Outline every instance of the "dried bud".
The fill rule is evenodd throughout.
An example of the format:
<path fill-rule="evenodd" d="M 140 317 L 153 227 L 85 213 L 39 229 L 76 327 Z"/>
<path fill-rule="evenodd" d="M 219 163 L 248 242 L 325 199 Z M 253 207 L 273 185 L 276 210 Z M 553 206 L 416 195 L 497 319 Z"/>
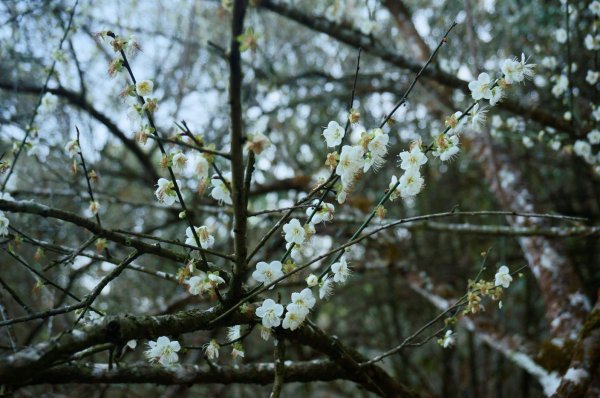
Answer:
<path fill-rule="evenodd" d="M 358 123 L 360 120 L 360 113 L 359 111 L 355 109 L 351 109 L 349 114 L 348 119 L 352 124 Z"/>

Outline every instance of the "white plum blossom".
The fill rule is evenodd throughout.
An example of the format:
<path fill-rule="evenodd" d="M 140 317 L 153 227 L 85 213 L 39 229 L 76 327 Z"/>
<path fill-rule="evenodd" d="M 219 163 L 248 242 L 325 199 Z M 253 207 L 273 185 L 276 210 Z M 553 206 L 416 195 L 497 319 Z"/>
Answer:
<path fill-rule="evenodd" d="M 343 128 L 335 121 L 329 121 L 327 128 L 324 129 L 323 133 L 326 143 L 328 147 L 335 147 L 341 144 L 343 138 L 345 134 L 344 128 Z"/>
<path fill-rule="evenodd" d="M 332 221 L 335 210 L 334 205 L 330 203 L 322 202 L 317 211 L 315 212 L 316 207 L 318 204 L 319 200 L 317 199 L 313 201 L 313 206 L 307 208 L 306 214 L 309 218 L 314 211 L 315 213 L 310 222 L 315 225 L 323 222 Z"/>
<path fill-rule="evenodd" d="M 567 32 L 565 29 L 561 28 L 559 29 L 557 29 L 554 33 L 555 38 L 558 43 L 565 43 L 567 39 Z"/>
<path fill-rule="evenodd" d="M 137 347 L 137 341 L 133 339 L 131 340 L 129 340 L 126 344 L 126 346 L 133 350 Z"/>
<path fill-rule="evenodd" d="M 521 56 L 521 62 L 516 59 L 507 59 L 503 62 L 501 66 L 501 70 L 504 75 L 505 82 L 509 84 L 518 83 L 523 81 L 527 78 L 534 76 L 533 68 L 537 65 L 533 64 L 527 64 L 527 60 L 523 53 Z"/>
<path fill-rule="evenodd" d="M 594 145 L 596 144 L 600 144 L 600 131 L 596 129 L 594 129 L 587 134 L 587 138 L 589 143 Z"/>
<path fill-rule="evenodd" d="M 199 276 L 194 276 L 186 280 L 184 283 L 189 286 L 189 293 L 193 295 L 202 295 L 203 293 L 211 291 L 219 285 L 225 283 L 224 279 L 219 276 L 215 273 L 206 273 L 201 270 Z"/>
<path fill-rule="evenodd" d="M 220 177 L 216 176 L 211 179 L 212 190 L 211 191 L 211 196 L 220 203 L 225 203 L 231 205 L 232 201 L 230 193 L 226 183 L 220 178 Z M 231 173 L 225 173 L 223 176 L 226 181 L 231 185 Z"/>
<path fill-rule="evenodd" d="M 278 327 L 281 323 L 281 317 L 283 313 L 283 306 L 277 303 L 271 299 L 267 299 L 263 301 L 261 306 L 256 309 L 255 314 L 262 319 L 262 325 L 266 328 Z"/>
<path fill-rule="evenodd" d="M 595 0 L 591 2 L 588 7 L 589 9 L 592 13 L 593 14 L 597 16 L 600 16 L 600 1 L 596 0 Z"/>
<path fill-rule="evenodd" d="M 136 83 L 136 92 L 139 96 L 144 97 L 146 97 L 152 94 L 154 86 L 153 82 L 150 80 L 143 80 Z"/>
<path fill-rule="evenodd" d="M 419 144 L 415 144 L 409 151 L 404 151 L 399 154 L 400 160 L 400 169 L 407 170 L 418 169 L 428 161 L 427 156 L 422 152 Z"/>
<path fill-rule="evenodd" d="M 584 40 L 585 47 L 589 50 L 592 51 L 600 50 L 600 34 L 597 35 L 587 34 Z"/>
<path fill-rule="evenodd" d="M 303 306 L 301 307 L 292 303 L 287 305 L 286 310 L 285 318 L 283 319 L 282 326 L 285 329 L 295 330 L 303 323 L 308 313 Z"/>
<path fill-rule="evenodd" d="M 573 145 L 573 149 L 576 154 L 582 157 L 586 157 L 590 155 L 592 151 L 590 150 L 592 149 L 590 144 L 586 141 L 580 140 L 576 140 L 575 144 Z"/>
<path fill-rule="evenodd" d="M 88 209 L 91 213 L 93 215 L 99 214 L 98 213 L 98 212 L 101 206 L 99 202 L 97 201 L 90 201 L 90 203 Z"/>
<path fill-rule="evenodd" d="M 433 151 L 433 155 L 440 158 L 441 161 L 448 161 L 461 150 L 458 148 L 459 140 L 458 136 L 453 134 L 451 135 L 443 134 L 439 134 L 435 139 L 435 150 Z"/>
<path fill-rule="evenodd" d="M 205 249 L 209 249 L 213 247 L 215 240 L 213 236 L 209 232 L 207 226 L 202 226 L 198 227 L 194 227 L 202 248 Z M 184 244 L 192 246 L 197 246 L 195 238 L 190 227 L 187 227 L 185 232 L 186 234 L 186 240 Z"/>
<path fill-rule="evenodd" d="M 343 145 L 339 161 L 336 168 L 336 174 L 341 177 L 342 185 L 346 188 L 351 186 L 357 173 L 364 165 L 364 149 L 360 146 L 355 146 Z"/>
<path fill-rule="evenodd" d="M 80 150 L 78 141 L 77 139 L 73 139 L 69 141 L 68 141 L 64 148 L 70 158 L 78 154 L 79 150 Z"/>
<path fill-rule="evenodd" d="M 586 76 L 586 80 L 589 84 L 594 85 L 598 82 L 598 80 L 600 77 L 600 72 L 591 70 L 588 70 Z"/>
<path fill-rule="evenodd" d="M 495 275 L 495 286 L 501 286 L 504 288 L 508 288 L 513 279 L 507 266 L 504 265 L 500 267 L 498 271 Z"/>
<path fill-rule="evenodd" d="M 293 292 L 291 295 L 291 299 L 292 303 L 300 307 L 304 307 L 308 313 L 314 306 L 316 302 L 316 300 L 310 288 L 306 288 L 299 292 Z"/>
<path fill-rule="evenodd" d="M 232 349 L 232 356 L 234 360 L 239 358 L 243 358 L 245 357 L 245 353 L 242 344 L 239 342 L 235 342 Z"/>
<path fill-rule="evenodd" d="M 476 130 L 482 127 L 484 124 L 486 120 L 487 109 L 484 107 L 480 109 L 479 105 L 477 102 L 472 109 L 470 114 L 470 118 L 471 128 Z"/>
<path fill-rule="evenodd" d="M 478 101 L 484 98 L 489 100 L 492 96 L 491 88 L 493 84 L 493 82 L 488 74 L 484 72 L 484 73 L 479 74 L 478 79 L 469 83 L 468 86 L 471 92 L 472 98 L 477 101 Z"/>
<path fill-rule="evenodd" d="M 399 187 L 401 196 L 404 198 L 411 197 L 417 195 L 421 190 L 424 184 L 424 180 L 420 174 L 418 169 L 411 169 L 406 171 L 401 177 L 399 181 L 400 182 Z"/>
<path fill-rule="evenodd" d="M 251 276 L 257 281 L 265 284 L 269 284 L 275 280 L 279 279 L 284 275 L 282 271 L 282 263 L 279 261 L 272 261 L 271 263 L 261 262 L 257 262 L 256 269 Z"/>
<path fill-rule="evenodd" d="M 250 135 L 250 136 L 246 146 L 247 149 L 257 155 L 259 155 L 265 150 L 271 146 L 271 142 L 268 137 L 261 133 L 257 133 Z"/>
<path fill-rule="evenodd" d="M 215 339 L 210 339 L 212 340 L 208 343 L 204 345 L 204 351 L 207 358 L 211 360 L 219 357 L 219 352 L 220 346 Z"/>
<path fill-rule="evenodd" d="M 388 187 L 388 188 L 391 192 L 389 198 L 389 200 L 393 202 L 394 201 L 399 197 L 401 196 L 401 191 L 399 185 L 398 178 L 394 175 L 392 175 L 390 183 Z"/>
<path fill-rule="evenodd" d="M 552 56 L 547 56 L 542 59 L 541 63 L 545 68 L 552 69 L 556 67 L 557 66 L 557 62 L 556 57 Z"/>
<path fill-rule="evenodd" d="M 195 176 L 201 180 L 202 180 L 208 177 L 210 165 L 206 158 L 205 157 L 200 155 L 196 157 L 195 165 L 194 168 Z"/>
<path fill-rule="evenodd" d="M 554 85 L 551 90 L 552 94 L 556 97 L 558 97 L 564 93 L 565 92 L 566 92 L 569 86 L 569 82 L 567 76 L 563 75 L 560 75 L 556 80 Z"/>
<path fill-rule="evenodd" d="M 294 243 L 300 245 L 304 242 L 305 238 L 305 230 L 298 219 L 293 219 L 282 227 L 285 234 L 285 238 L 286 242 L 290 243 Z"/>
<path fill-rule="evenodd" d="M 529 136 L 523 136 L 522 138 L 522 142 L 525 147 L 527 148 L 531 148 L 534 146 L 534 142 L 532 140 Z"/>
<path fill-rule="evenodd" d="M 367 151 L 366 157 L 363 168 L 364 172 L 368 171 L 371 166 L 376 170 L 383 165 L 384 161 L 384 157 L 387 153 L 387 147 L 389 140 L 388 134 L 383 133 L 382 129 L 376 128 L 367 134 L 372 137 L 367 145 L 368 153 Z"/>
<path fill-rule="evenodd" d="M 172 158 L 172 167 L 175 172 L 179 173 L 183 173 L 187 164 L 187 160 L 188 160 L 186 156 L 183 152 L 179 152 L 175 154 L 174 154 Z"/>
<path fill-rule="evenodd" d="M 162 203 L 168 206 L 173 205 L 178 199 L 177 194 L 174 188 L 174 183 L 171 181 L 164 178 L 160 178 L 157 183 L 157 188 L 155 192 L 155 195 L 160 203 Z M 179 181 L 176 182 L 180 185 Z"/>
<path fill-rule="evenodd" d="M 58 97 L 52 93 L 46 92 L 42 98 L 40 105 L 40 113 L 45 114 L 51 113 L 52 112 L 56 109 L 58 102 Z"/>
<path fill-rule="evenodd" d="M 331 295 L 333 292 L 333 280 L 329 275 L 322 280 L 321 281 L 319 285 L 319 298 L 322 299 L 328 299 Z"/>
<path fill-rule="evenodd" d="M 444 348 L 448 348 L 454 346 L 456 342 L 455 333 L 451 330 L 447 330 L 441 342 L 442 347 Z"/>
<path fill-rule="evenodd" d="M 241 338 L 241 326 L 239 325 L 235 325 L 228 328 L 228 342 L 232 342 Z"/>
<path fill-rule="evenodd" d="M 496 86 L 491 89 L 491 91 L 492 95 L 489 101 L 491 106 L 495 106 L 497 103 L 501 101 L 504 95 L 504 92 L 500 86 Z"/>
<path fill-rule="evenodd" d="M 8 233 L 8 228 L 10 223 L 9 219 L 6 217 L 3 211 L 0 211 L 0 236 L 7 236 L 9 232 Z"/>
<path fill-rule="evenodd" d="M 339 261 L 335 263 L 331 266 L 331 270 L 334 275 L 333 277 L 333 281 L 339 283 L 345 283 L 347 279 L 350 274 L 350 270 L 344 255 L 339 260 Z"/>
<path fill-rule="evenodd" d="M 166 367 L 176 364 L 178 360 L 177 352 L 181 349 L 179 342 L 170 340 L 167 336 L 160 336 L 155 343 L 155 341 L 149 341 L 148 343 L 149 349 L 145 353 L 151 362 L 157 362 Z"/>
<path fill-rule="evenodd" d="M 306 282 L 309 287 L 313 287 L 317 285 L 319 282 L 318 277 L 314 274 L 310 274 L 305 280 Z"/>

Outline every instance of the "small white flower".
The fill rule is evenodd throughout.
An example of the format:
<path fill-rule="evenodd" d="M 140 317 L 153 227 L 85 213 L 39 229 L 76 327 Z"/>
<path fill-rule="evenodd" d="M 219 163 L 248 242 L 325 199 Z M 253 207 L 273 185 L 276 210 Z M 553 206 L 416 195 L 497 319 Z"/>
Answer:
<path fill-rule="evenodd" d="M 521 81 L 518 69 L 519 65 L 519 62 L 513 59 L 507 59 L 503 61 L 501 66 L 501 70 L 504 75 L 504 78 L 507 83 L 510 84 Z"/>
<path fill-rule="evenodd" d="M 193 295 L 201 295 L 205 292 L 212 290 L 212 286 L 207 279 L 206 274 L 202 273 L 202 275 L 198 276 L 194 276 L 186 280 L 185 280 L 184 284 L 189 285 L 189 293 Z"/>
<path fill-rule="evenodd" d="M 586 80 L 589 84 L 594 85 L 598 82 L 598 80 L 600 77 L 600 72 L 596 71 L 588 70 L 586 76 Z"/>
<path fill-rule="evenodd" d="M 328 276 L 322 280 L 321 281 L 319 287 L 319 298 L 322 299 L 328 299 L 331 295 L 333 292 L 333 282 L 332 277 Z"/>
<path fill-rule="evenodd" d="M 373 130 L 368 134 L 373 136 L 367 145 L 369 151 L 366 156 L 364 163 L 363 170 L 364 172 L 368 171 L 371 166 L 376 170 L 380 168 L 384 163 L 384 157 L 387 153 L 387 147 L 389 140 L 389 136 L 381 131 L 383 130 L 378 128 Z"/>
<path fill-rule="evenodd" d="M 220 203 L 224 202 L 225 203 L 231 205 L 232 201 L 230 193 L 227 187 L 226 183 L 217 176 L 211 179 L 211 183 L 213 187 L 211 192 L 211 196 Z M 231 184 L 231 173 L 225 173 L 223 176 L 228 183 Z"/>
<path fill-rule="evenodd" d="M 155 194 L 159 202 L 164 204 L 168 206 L 172 205 L 178 200 L 176 192 L 174 188 L 174 183 L 171 181 L 164 178 L 160 178 L 157 183 L 158 188 L 156 189 Z M 180 185 L 179 181 L 176 182 Z"/>
<path fill-rule="evenodd" d="M 458 148 L 459 140 L 458 136 L 454 135 L 441 134 L 436 137 L 435 141 L 436 147 L 435 151 L 433 151 L 433 155 L 440 158 L 441 161 L 448 161 L 461 150 Z"/>
<path fill-rule="evenodd" d="M 504 93 L 501 87 L 500 86 L 496 86 L 491 89 L 491 91 L 492 95 L 489 101 L 491 106 L 495 106 L 497 103 L 501 101 L 504 95 Z"/>
<path fill-rule="evenodd" d="M 308 313 L 314 306 L 316 301 L 310 288 L 306 288 L 299 292 L 293 292 L 291 296 L 291 300 L 293 304 L 295 304 L 300 307 L 305 308 Z"/>
<path fill-rule="evenodd" d="M 315 286 L 319 283 L 318 278 L 315 274 L 310 274 L 305 280 L 307 284 L 309 287 L 313 287 Z"/>
<path fill-rule="evenodd" d="M 534 145 L 534 143 L 530 137 L 526 136 L 525 135 L 522 139 L 522 141 L 523 145 L 527 148 L 532 148 Z"/>
<path fill-rule="evenodd" d="M 304 242 L 305 238 L 305 231 L 303 227 L 298 219 L 293 219 L 282 227 L 285 234 L 285 238 L 286 242 L 290 243 L 294 243 L 300 245 Z"/>
<path fill-rule="evenodd" d="M 589 9 L 592 13 L 593 14 L 597 16 L 600 16 L 600 1 L 596 0 L 592 1 L 588 7 Z"/>
<path fill-rule="evenodd" d="M 414 145 L 410 151 L 402 151 L 399 155 L 401 161 L 400 165 L 401 169 L 405 170 L 418 169 L 427 162 L 427 158 L 425 154 L 421 150 L 420 145 Z"/>
<path fill-rule="evenodd" d="M 172 156 L 172 167 L 175 172 L 179 173 L 183 173 L 184 170 L 187 164 L 187 158 L 185 154 L 181 152 L 179 152 Z"/>
<path fill-rule="evenodd" d="M 404 198 L 411 197 L 417 195 L 421 190 L 424 184 L 424 180 L 421 176 L 418 169 L 412 169 L 406 171 L 401 177 L 399 181 L 400 183 L 399 187 L 401 195 Z"/>
<path fill-rule="evenodd" d="M 211 339 L 211 341 L 204 346 L 204 351 L 207 358 L 211 360 L 219 357 L 219 352 L 220 346 L 215 339 Z"/>
<path fill-rule="evenodd" d="M 315 213 L 310 222 L 314 225 L 324 222 L 331 221 L 335 212 L 335 208 L 333 204 L 322 202 L 318 210 L 315 212 L 316 205 L 320 202 L 317 198 L 313 202 L 313 206 L 307 208 L 306 213 L 307 217 L 311 216 L 313 212 Z"/>
<path fill-rule="evenodd" d="M 90 201 L 89 207 L 88 208 L 90 212 L 94 215 L 96 215 L 98 212 L 101 206 L 100 206 L 99 202 L 95 201 Z"/>
<path fill-rule="evenodd" d="M 209 249 L 213 247 L 215 240 L 213 236 L 209 232 L 207 226 L 203 226 L 199 227 L 195 227 L 195 231 L 198 237 L 200 244 L 203 249 Z M 190 227 L 186 227 L 186 239 L 185 244 L 192 246 L 197 246 L 194 236 Z"/>
<path fill-rule="evenodd" d="M 40 112 L 43 114 L 47 114 L 52 112 L 56 109 L 58 102 L 58 97 L 52 93 L 46 92 L 42 98 L 40 106 Z"/>
<path fill-rule="evenodd" d="M 336 174 L 341 177 L 341 182 L 345 189 L 351 186 L 354 180 L 356 175 L 364 165 L 364 149 L 360 146 L 353 146 L 343 145 L 339 161 L 336 168 Z"/>
<path fill-rule="evenodd" d="M 569 82 L 567 76 L 563 75 L 560 75 L 556 80 L 555 84 L 552 88 L 551 90 L 552 94 L 556 97 L 558 97 L 561 95 L 565 92 L 566 92 L 569 86 Z"/>
<path fill-rule="evenodd" d="M 454 346 L 456 342 L 455 333 L 451 330 L 447 330 L 442 340 L 442 344 L 443 348 L 448 348 Z"/>
<path fill-rule="evenodd" d="M 136 91 L 138 95 L 142 97 L 146 97 L 152 94 L 154 86 L 153 82 L 150 80 L 142 80 L 144 81 L 137 82 L 136 85 Z"/>
<path fill-rule="evenodd" d="M 240 339 L 241 335 L 241 329 L 240 325 L 235 325 L 228 328 L 228 341 L 231 342 Z"/>
<path fill-rule="evenodd" d="M 485 123 L 487 116 L 486 117 L 487 110 L 485 107 L 480 109 L 478 102 L 472 109 L 470 114 L 470 118 L 471 128 L 477 130 L 481 128 Z"/>
<path fill-rule="evenodd" d="M 477 101 L 478 101 L 484 98 L 489 100 L 492 96 L 491 87 L 493 83 L 489 75 L 484 72 L 479 75 L 477 81 L 472 81 L 467 85 L 471 91 L 472 98 Z"/>
<path fill-rule="evenodd" d="M 504 265 L 500 267 L 498 271 L 495 275 L 495 286 L 501 286 L 504 288 L 508 288 L 513 279 L 507 266 Z"/>
<path fill-rule="evenodd" d="M 176 341 L 171 341 L 167 336 L 160 336 L 155 343 L 153 340 L 148 342 L 149 349 L 145 353 L 151 362 L 157 362 L 166 367 L 174 365 L 178 360 L 177 352 L 180 351 L 180 344 Z"/>
<path fill-rule="evenodd" d="M 203 180 L 208 177 L 210 165 L 209 164 L 205 157 L 200 155 L 196 157 L 196 160 L 194 168 L 196 176 L 198 179 Z"/>
<path fill-rule="evenodd" d="M 278 327 L 281 323 L 281 317 L 283 313 L 283 306 L 277 303 L 271 299 L 267 299 L 263 301 L 261 306 L 256 309 L 255 313 L 258 317 L 262 318 L 262 325 L 266 328 Z"/>
<path fill-rule="evenodd" d="M 9 232 L 8 233 L 8 228 L 10 223 L 9 219 L 6 217 L 3 211 L 0 211 L 0 236 L 7 236 Z"/>
<path fill-rule="evenodd" d="M 284 319 L 281 326 L 285 329 L 296 330 L 303 322 L 307 314 L 304 308 L 298 306 L 292 303 L 287 306 L 286 309 L 287 311 Z"/>
<path fill-rule="evenodd" d="M 397 177 L 394 175 L 392 175 L 390 183 L 388 188 L 391 192 L 392 191 L 389 197 L 389 200 L 393 202 L 394 201 L 399 197 L 401 196 L 401 192 L 398 181 Z"/>
<path fill-rule="evenodd" d="M 343 138 L 345 134 L 344 128 L 343 128 L 335 121 L 330 121 L 327 127 L 323 131 L 323 135 L 326 141 L 327 147 L 334 147 L 341 144 Z"/>
<path fill-rule="evenodd" d="M 573 145 L 573 149 L 576 154 L 582 157 L 586 157 L 590 155 L 591 153 L 591 144 L 586 141 L 580 140 L 576 140 L 575 144 Z"/>
<path fill-rule="evenodd" d="M 129 340 L 126 344 L 126 346 L 133 350 L 137 347 L 137 341 L 133 339 L 131 340 Z"/>
<path fill-rule="evenodd" d="M 589 50 L 592 51 L 600 50 L 600 34 L 598 35 L 587 34 L 584 40 L 585 47 Z"/>
<path fill-rule="evenodd" d="M 259 325 L 260 333 L 262 339 L 266 341 L 268 341 L 272 334 L 272 329 L 270 328 L 264 327 L 263 325 Z"/>
<path fill-rule="evenodd" d="M 243 358 L 245 357 L 245 353 L 242 345 L 241 342 L 237 342 L 233 345 L 232 352 L 232 356 L 234 360 L 235 360 L 239 358 Z"/>
<path fill-rule="evenodd" d="M 259 155 L 266 149 L 270 147 L 271 143 L 269 139 L 263 133 L 257 133 L 250 136 L 246 146 L 248 150 L 253 152 L 257 155 Z"/>
<path fill-rule="evenodd" d="M 265 284 L 269 284 L 275 280 L 279 279 L 284 275 L 282 271 L 282 263 L 279 261 L 272 261 L 271 263 L 261 262 L 257 262 L 256 269 L 251 276 L 257 281 Z"/>
<path fill-rule="evenodd" d="M 342 256 L 339 261 L 335 263 L 331 266 L 331 270 L 334 274 L 333 281 L 339 283 L 345 283 L 346 279 L 350 274 L 350 270 L 348 266 L 346 261 L 345 256 Z"/>
<path fill-rule="evenodd" d="M 65 150 L 68 154 L 70 158 L 71 158 L 76 155 L 77 155 L 80 149 L 79 148 L 78 140 L 77 139 L 73 139 L 68 142 L 67 143 L 64 148 Z"/>
<path fill-rule="evenodd" d="M 554 33 L 555 38 L 558 43 L 565 43 L 567 39 L 567 32 L 565 29 L 561 28 L 559 29 L 557 29 Z"/>
<path fill-rule="evenodd" d="M 589 143 L 594 145 L 596 144 L 600 144 L 600 131 L 596 129 L 594 129 L 587 134 L 587 138 Z"/>

